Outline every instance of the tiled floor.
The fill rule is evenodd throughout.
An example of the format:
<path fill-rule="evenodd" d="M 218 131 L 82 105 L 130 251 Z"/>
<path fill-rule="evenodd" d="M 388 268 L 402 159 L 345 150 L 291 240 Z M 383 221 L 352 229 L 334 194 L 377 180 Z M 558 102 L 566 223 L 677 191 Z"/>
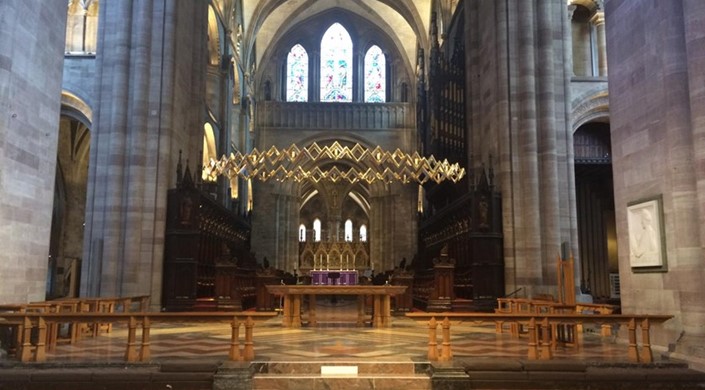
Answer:
<path fill-rule="evenodd" d="M 280 316 L 254 326 L 254 335 L 256 360 L 278 361 L 355 360 L 368 360 L 373 359 L 377 361 L 406 359 L 425 360 L 427 351 L 428 335 L 427 328 L 402 316 L 394 316 L 392 328 L 355 327 L 355 305 L 353 301 L 340 300 L 334 304 L 324 300 L 319 300 L 317 314 L 319 326 L 294 329 L 282 328 Z M 153 361 L 181 358 L 192 358 L 227 359 L 231 329 L 227 323 L 215 324 L 182 323 L 169 326 L 155 324 L 151 332 L 151 355 Z M 496 334 L 493 324 L 478 325 L 454 325 L 451 332 L 454 357 L 500 357 L 525 358 L 528 350 L 527 335 L 513 339 L 508 333 Z M 75 344 L 59 344 L 55 351 L 48 353 L 47 362 L 75 362 L 112 363 L 123 362 L 127 330 L 123 327 L 116 326 L 110 334 L 104 333 L 95 338 L 85 337 Z M 595 333 L 587 332 L 584 337 L 584 345 L 579 351 L 569 347 L 557 347 L 555 358 L 572 359 L 588 361 L 627 361 L 627 346 L 613 337 L 604 338 Z"/>

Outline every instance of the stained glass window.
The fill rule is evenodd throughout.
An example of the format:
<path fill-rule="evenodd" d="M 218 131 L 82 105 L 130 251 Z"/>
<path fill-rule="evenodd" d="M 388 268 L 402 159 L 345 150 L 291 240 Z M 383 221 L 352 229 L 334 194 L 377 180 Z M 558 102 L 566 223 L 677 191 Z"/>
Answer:
<path fill-rule="evenodd" d="M 299 227 L 299 242 L 305 242 L 306 240 L 306 229 L 305 225 L 301 224 Z"/>
<path fill-rule="evenodd" d="M 326 32 L 321 40 L 320 91 L 320 100 L 323 102 L 352 102 L 352 41 L 346 29 L 340 23 L 334 23 Z"/>
<path fill-rule="evenodd" d="M 308 55 L 305 49 L 299 44 L 293 46 L 287 57 L 287 87 L 286 100 L 290 102 L 306 102 L 308 99 Z"/>
<path fill-rule="evenodd" d="M 377 103 L 386 102 L 386 62 L 384 54 L 378 46 L 373 45 L 367 52 L 364 58 L 364 90 L 365 102 Z"/>

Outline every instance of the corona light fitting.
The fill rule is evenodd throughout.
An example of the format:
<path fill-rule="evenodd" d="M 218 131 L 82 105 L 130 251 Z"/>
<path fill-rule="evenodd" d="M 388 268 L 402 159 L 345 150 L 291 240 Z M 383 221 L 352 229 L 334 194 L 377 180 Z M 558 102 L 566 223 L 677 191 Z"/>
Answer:
<path fill-rule="evenodd" d="M 239 177 L 247 180 L 254 178 L 264 181 L 271 179 L 279 181 L 291 180 L 298 182 L 309 180 L 315 182 L 327 180 L 335 183 L 344 180 L 351 183 L 362 182 L 370 184 L 378 181 L 388 183 L 395 181 L 403 183 L 417 182 L 421 184 L 431 181 L 438 183 L 447 180 L 458 182 L 465 174 L 465 170 L 456 163 L 452 164 L 445 160 L 437 160 L 432 156 L 428 158 L 420 156 L 417 152 L 409 154 L 397 149 L 393 152 L 386 151 L 377 145 L 372 151 L 356 143 L 352 148 L 336 143 L 321 147 L 315 142 L 308 147 L 300 148 L 294 144 L 282 151 L 273 146 L 266 151 L 254 149 L 245 155 L 237 151 L 218 160 L 211 159 L 209 165 L 203 168 L 207 175 L 213 178 L 225 174 L 231 181 Z M 360 167 L 368 167 L 364 170 L 353 167 L 340 169 L 335 163 L 349 161 Z"/>

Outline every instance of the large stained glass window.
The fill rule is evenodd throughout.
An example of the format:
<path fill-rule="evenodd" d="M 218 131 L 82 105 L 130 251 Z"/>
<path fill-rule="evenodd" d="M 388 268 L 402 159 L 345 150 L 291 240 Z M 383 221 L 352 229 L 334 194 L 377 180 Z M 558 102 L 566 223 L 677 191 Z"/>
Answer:
<path fill-rule="evenodd" d="M 320 91 L 320 100 L 323 102 L 352 102 L 352 41 L 346 29 L 340 23 L 334 23 L 326 32 L 321 40 Z"/>
<path fill-rule="evenodd" d="M 286 100 L 290 102 L 304 102 L 308 101 L 308 55 L 305 49 L 299 44 L 293 46 L 287 57 L 287 85 Z"/>
<path fill-rule="evenodd" d="M 386 65 L 384 53 L 377 45 L 373 45 L 367 52 L 364 58 L 364 102 L 380 103 L 386 101 Z"/>

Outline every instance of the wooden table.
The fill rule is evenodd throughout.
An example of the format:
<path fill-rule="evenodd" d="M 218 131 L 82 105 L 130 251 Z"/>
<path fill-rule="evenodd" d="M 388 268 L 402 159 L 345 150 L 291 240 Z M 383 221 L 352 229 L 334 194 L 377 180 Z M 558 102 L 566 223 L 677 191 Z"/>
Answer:
<path fill-rule="evenodd" d="M 370 295 L 374 297 L 372 324 L 375 327 L 391 327 L 391 296 L 403 294 L 408 286 L 376 285 L 266 285 L 270 294 L 284 296 L 283 317 L 282 325 L 286 327 L 301 327 L 301 310 L 302 296 L 309 295 L 309 309 L 308 316 L 310 325 L 316 325 L 316 295 L 358 295 L 358 308 L 357 325 L 361 327 L 364 323 L 365 311 L 365 297 Z"/>

